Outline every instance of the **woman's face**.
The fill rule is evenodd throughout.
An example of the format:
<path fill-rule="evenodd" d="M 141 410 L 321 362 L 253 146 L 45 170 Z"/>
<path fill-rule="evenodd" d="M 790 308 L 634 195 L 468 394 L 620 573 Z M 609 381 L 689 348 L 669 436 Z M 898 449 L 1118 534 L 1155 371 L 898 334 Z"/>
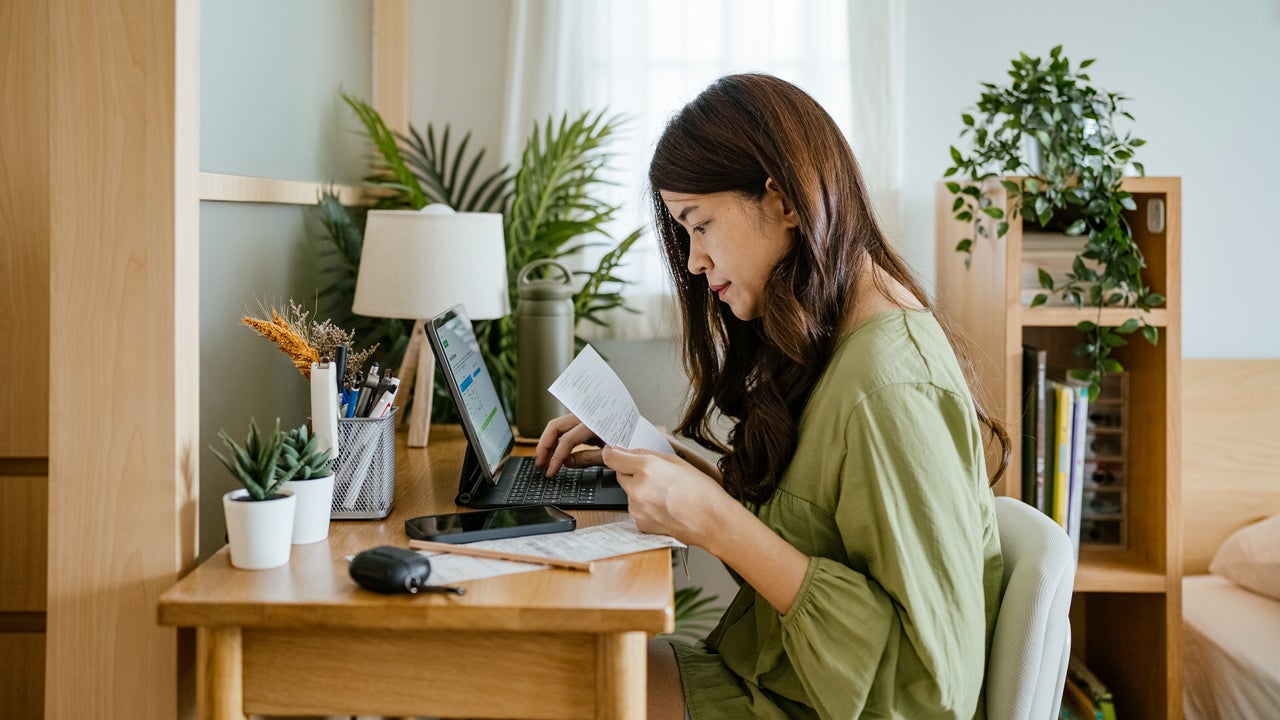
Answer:
<path fill-rule="evenodd" d="M 689 273 L 705 276 L 710 291 L 729 307 L 736 317 L 744 321 L 759 318 L 761 300 L 765 286 L 774 267 L 789 252 L 794 241 L 792 230 L 796 225 L 796 215 L 771 178 L 760 200 L 751 200 L 734 191 L 697 195 L 660 190 L 660 195 L 672 216 L 688 233 L 690 240 L 688 267 Z"/>

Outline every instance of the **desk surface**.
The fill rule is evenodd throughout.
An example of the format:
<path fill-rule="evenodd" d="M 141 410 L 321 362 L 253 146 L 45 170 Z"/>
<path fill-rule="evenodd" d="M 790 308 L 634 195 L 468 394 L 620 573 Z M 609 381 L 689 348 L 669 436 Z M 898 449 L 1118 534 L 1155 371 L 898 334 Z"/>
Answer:
<path fill-rule="evenodd" d="M 428 448 L 408 449 L 403 431 L 397 437 L 395 502 L 391 514 L 383 520 L 332 520 L 328 539 L 317 543 L 293 546 L 290 563 L 272 570 L 248 571 L 231 568 L 228 548 L 222 548 L 160 597 L 159 623 L 176 626 L 308 627 L 425 630 L 474 629 L 521 631 L 596 633 L 619 631 L 670 632 L 673 626 L 672 582 L 669 550 L 657 550 L 595 563 L 593 573 L 552 569 L 463 583 L 469 592 L 463 597 L 436 594 L 384 596 L 361 589 L 348 577 L 346 557 L 380 544 L 408 547 L 403 522 L 413 516 L 468 510 L 453 503 L 466 442 L 457 426 L 432 426 Z M 582 527 L 621 518 L 623 513 L 602 511 L 573 511 Z"/>

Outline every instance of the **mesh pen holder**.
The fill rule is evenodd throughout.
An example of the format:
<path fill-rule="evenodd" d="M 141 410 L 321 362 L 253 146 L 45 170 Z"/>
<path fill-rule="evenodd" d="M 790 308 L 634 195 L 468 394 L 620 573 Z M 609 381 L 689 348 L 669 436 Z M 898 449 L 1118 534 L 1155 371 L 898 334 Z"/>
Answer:
<path fill-rule="evenodd" d="M 398 408 L 393 406 L 385 416 L 378 418 L 338 418 L 338 442 L 339 450 L 335 466 L 335 476 L 331 519 L 379 519 L 388 516 L 394 499 L 395 454 L 395 421 Z"/>

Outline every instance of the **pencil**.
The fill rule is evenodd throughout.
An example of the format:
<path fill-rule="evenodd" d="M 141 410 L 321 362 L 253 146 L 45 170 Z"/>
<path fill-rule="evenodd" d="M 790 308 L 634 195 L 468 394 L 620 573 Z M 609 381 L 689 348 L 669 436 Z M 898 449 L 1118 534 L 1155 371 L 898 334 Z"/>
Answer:
<path fill-rule="evenodd" d="M 425 550 L 458 555 L 536 564 L 588 572 L 592 572 L 592 563 L 506 552 L 505 551 L 477 548 L 457 544 L 420 540 L 409 540 L 410 549 L 419 550 Z"/>

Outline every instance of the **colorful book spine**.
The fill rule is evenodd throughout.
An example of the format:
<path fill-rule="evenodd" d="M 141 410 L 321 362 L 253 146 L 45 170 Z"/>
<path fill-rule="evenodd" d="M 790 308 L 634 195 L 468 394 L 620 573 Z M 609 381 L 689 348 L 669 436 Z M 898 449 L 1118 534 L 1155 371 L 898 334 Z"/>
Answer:
<path fill-rule="evenodd" d="M 1071 389 L 1075 392 L 1073 412 L 1072 445 L 1071 458 L 1072 456 L 1067 514 L 1067 531 L 1072 543 L 1077 565 L 1079 560 L 1080 533 L 1083 497 L 1084 467 L 1084 459 L 1086 451 L 1087 420 L 1089 404 L 1089 386 L 1072 385 Z"/>
<path fill-rule="evenodd" d="M 1046 376 L 1047 352 L 1029 345 L 1023 345 L 1023 375 L 1024 409 L 1022 420 L 1022 482 L 1021 487 L 1023 501 L 1043 511 L 1045 504 L 1045 448 Z"/>
<path fill-rule="evenodd" d="M 1053 382 L 1052 384 L 1057 403 L 1054 433 L 1054 462 L 1053 473 L 1054 479 L 1051 518 L 1066 530 L 1067 524 L 1066 517 L 1070 476 L 1072 463 L 1071 451 L 1074 419 L 1073 412 L 1075 390 L 1061 383 Z"/>
<path fill-rule="evenodd" d="M 1094 705 L 1101 713 L 1102 720 L 1117 720 L 1112 695 L 1106 686 L 1079 660 L 1074 656 L 1069 659 L 1068 672 L 1068 678 L 1073 679 L 1084 692 L 1092 701 Z"/>

